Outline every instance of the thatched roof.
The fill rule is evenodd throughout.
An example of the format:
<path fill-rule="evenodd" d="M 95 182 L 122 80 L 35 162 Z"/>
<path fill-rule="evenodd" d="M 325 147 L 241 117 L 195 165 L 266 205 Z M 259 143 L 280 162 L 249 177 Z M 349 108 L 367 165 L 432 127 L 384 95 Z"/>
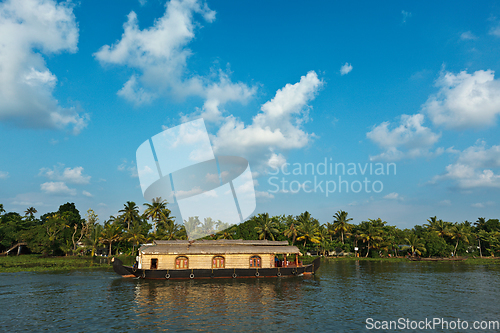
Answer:
<path fill-rule="evenodd" d="M 141 254 L 179 254 L 177 255 L 208 254 L 284 254 L 299 253 L 299 249 L 295 246 L 289 246 L 287 241 L 250 240 L 198 240 L 194 241 L 180 240 L 171 241 L 157 240 L 151 245 L 145 245 L 140 248 Z"/>

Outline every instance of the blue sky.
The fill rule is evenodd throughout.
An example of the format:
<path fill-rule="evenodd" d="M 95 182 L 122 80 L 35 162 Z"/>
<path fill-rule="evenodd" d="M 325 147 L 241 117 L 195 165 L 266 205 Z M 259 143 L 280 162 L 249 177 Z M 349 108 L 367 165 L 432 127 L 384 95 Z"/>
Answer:
<path fill-rule="evenodd" d="M 144 203 L 135 164 L 135 153 L 140 144 L 164 129 L 202 117 L 206 123 L 215 154 L 247 157 L 254 175 L 258 213 L 298 215 L 307 209 L 324 224 L 338 209 L 347 210 L 355 223 L 378 217 L 402 228 L 424 223 L 432 215 L 450 221 L 475 220 L 479 217 L 499 218 L 500 146 L 498 131 L 500 108 L 500 57 L 500 6 L 495 2 L 384 2 L 314 2 L 196 1 L 121 0 L 68 2 L 41 0 L 0 1 L 0 137 L 3 152 L 0 162 L 0 201 L 8 211 L 22 212 L 33 205 L 40 214 L 55 210 L 64 202 L 74 202 L 82 213 L 92 207 L 103 221 L 123 207 L 127 200 Z M 350 190 L 338 192 L 339 175 L 317 175 L 317 181 L 336 183 L 337 189 L 328 195 L 314 186 L 314 175 L 286 175 L 298 165 L 323 163 L 325 158 L 333 163 L 356 164 L 358 175 L 342 175 Z M 367 162 L 374 168 L 393 162 L 397 170 L 388 175 L 360 175 Z M 378 182 L 377 192 L 356 189 L 363 181 Z M 276 180 L 288 182 L 276 192 Z"/>

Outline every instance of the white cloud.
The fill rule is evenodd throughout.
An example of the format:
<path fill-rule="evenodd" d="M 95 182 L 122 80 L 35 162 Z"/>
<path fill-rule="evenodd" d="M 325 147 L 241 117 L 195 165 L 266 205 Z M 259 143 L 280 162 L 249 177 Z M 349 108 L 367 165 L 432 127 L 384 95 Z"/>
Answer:
<path fill-rule="evenodd" d="M 388 121 L 374 127 L 371 131 L 367 133 L 367 137 L 374 142 L 385 151 L 379 155 L 369 157 L 373 160 L 399 160 L 405 158 L 414 158 L 424 156 L 430 156 L 441 153 L 441 149 L 433 153 L 428 150 L 440 139 L 440 134 L 432 132 L 430 128 L 423 126 L 425 116 L 420 114 L 413 115 L 403 115 L 400 117 L 399 126 L 390 130 L 391 125 Z"/>
<path fill-rule="evenodd" d="M 484 208 L 488 206 L 493 206 L 495 203 L 492 201 L 487 201 L 489 202 L 481 203 L 477 203 L 471 204 L 471 207 L 478 208 Z"/>
<path fill-rule="evenodd" d="M 451 200 L 446 199 L 441 201 L 438 204 L 441 206 L 450 206 L 452 205 Z"/>
<path fill-rule="evenodd" d="M 50 180 L 54 180 L 66 182 L 74 184 L 87 184 L 90 182 L 91 176 L 85 175 L 83 167 L 78 167 L 70 168 L 68 167 L 63 170 L 64 164 L 59 164 L 52 169 L 48 168 L 44 168 L 40 169 L 39 175 L 44 176 L 50 179 Z"/>
<path fill-rule="evenodd" d="M 401 12 L 403 16 L 402 22 L 405 23 L 406 23 L 407 19 L 411 17 L 412 17 L 412 13 L 410 12 L 408 12 L 404 10 L 401 11 L 403 12 Z"/>
<path fill-rule="evenodd" d="M 497 37 L 500 37 L 500 25 L 495 26 L 497 27 L 492 27 L 489 32 L 489 34 Z"/>
<path fill-rule="evenodd" d="M 84 190 L 83 192 L 82 190 L 82 194 L 85 196 L 89 197 L 93 197 L 93 195 L 89 192 Z"/>
<path fill-rule="evenodd" d="M 484 188 L 500 188 L 500 175 L 495 173 L 492 169 L 496 169 L 500 168 L 500 146 L 494 146 L 487 148 L 485 142 L 479 140 L 475 145 L 468 148 L 461 152 L 458 152 L 458 157 L 455 163 L 447 165 L 444 174 L 435 176 L 430 182 L 432 184 L 443 181 L 449 180 L 453 182 L 461 189 Z"/>
<path fill-rule="evenodd" d="M 9 173 L 8 172 L 0 171 L 0 179 L 7 179 L 9 177 Z"/>
<path fill-rule="evenodd" d="M 76 191 L 77 190 L 68 188 L 68 186 L 63 182 L 47 182 L 40 185 L 42 191 L 48 194 L 63 195 L 72 195 L 72 196 L 76 195 Z"/>
<path fill-rule="evenodd" d="M 65 2 L 58 3 L 52 0 L 8 0 L 0 3 L 0 71 L 0 121 L 6 121 L 24 127 L 71 128 L 74 134 L 78 134 L 88 123 L 88 114 L 81 115 L 72 108 L 62 108 L 52 94 L 57 81 L 56 77 L 47 67 L 42 55 L 51 55 L 64 51 L 77 52 L 78 29 L 71 3 Z"/>
<path fill-rule="evenodd" d="M 340 71 L 341 75 L 345 75 L 352 71 L 353 68 L 352 65 L 346 62 L 341 68 Z"/>
<path fill-rule="evenodd" d="M 267 161 L 281 161 L 285 158 L 275 151 L 285 151 L 302 148 L 308 144 L 314 134 L 307 133 L 301 126 L 308 121 L 309 102 L 313 99 L 323 83 L 313 70 L 306 75 L 301 77 L 300 81 L 294 84 L 288 84 L 277 92 L 273 99 L 262 105 L 261 112 L 254 116 L 250 125 L 246 125 L 241 121 L 232 116 L 226 117 L 218 132 L 212 139 L 215 153 L 241 156 L 267 164 Z"/>
<path fill-rule="evenodd" d="M 437 93 L 430 96 L 426 102 L 422 107 L 423 112 L 427 113 L 434 124 L 456 129 L 489 127 L 494 125 L 498 114 L 500 114 L 500 81 L 494 79 L 494 71 L 490 70 L 479 70 L 470 75 L 465 71 L 455 74 L 448 72 L 441 74 L 440 78 L 436 81 L 436 86 L 440 89 Z"/>
<path fill-rule="evenodd" d="M 214 71 L 206 76 L 190 75 L 186 69 L 187 61 L 192 52 L 187 46 L 195 37 L 195 29 L 201 25 L 194 16 L 201 16 L 207 22 L 214 22 L 216 13 L 200 1 L 194 0 L 173 0 L 167 3 L 164 15 L 156 20 L 153 26 L 140 30 L 138 23 L 138 19 L 135 11 L 130 13 L 120 40 L 110 46 L 106 45 L 94 54 L 101 64 L 112 64 L 126 66 L 136 70 L 141 74 L 133 74 L 117 94 L 136 105 L 147 104 L 159 97 L 170 96 L 177 98 L 183 98 L 187 96 L 200 96 L 206 100 L 202 109 L 198 110 L 197 115 L 201 115 L 207 120 L 220 120 L 221 105 L 229 101 L 235 101 L 246 102 L 257 90 L 242 83 L 232 83 L 229 77 L 229 71 Z"/>
<path fill-rule="evenodd" d="M 255 191 L 255 194 L 256 198 L 260 198 L 273 199 L 274 197 L 274 195 L 266 191 Z"/>
<path fill-rule="evenodd" d="M 125 159 L 124 159 L 122 164 L 119 165 L 118 168 L 119 171 L 125 171 L 129 172 L 131 177 L 135 178 L 139 177 L 138 174 L 136 163 L 133 161 L 129 162 Z M 144 170 L 140 171 L 145 174 L 152 173 L 152 171 L 147 165 Z"/>
<path fill-rule="evenodd" d="M 389 194 L 388 194 L 383 197 L 385 199 L 389 199 L 396 200 L 401 198 L 398 193 L 394 192 L 393 192 Z"/>
<path fill-rule="evenodd" d="M 463 32 L 460 37 L 463 40 L 475 40 L 477 39 L 477 35 L 476 37 L 471 31 L 465 31 L 467 32 Z"/>
<path fill-rule="evenodd" d="M 268 166 L 274 169 L 279 168 L 286 163 L 286 158 L 281 154 L 277 154 L 273 152 L 267 162 Z"/>

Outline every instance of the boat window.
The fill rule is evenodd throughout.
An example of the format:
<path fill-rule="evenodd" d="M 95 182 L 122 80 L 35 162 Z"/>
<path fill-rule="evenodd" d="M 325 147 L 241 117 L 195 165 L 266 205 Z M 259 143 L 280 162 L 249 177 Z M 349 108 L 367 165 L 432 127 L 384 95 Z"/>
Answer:
<path fill-rule="evenodd" d="M 250 268 L 261 268 L 261 258 L 258 256 L 254 256 L 250 257 Z"/>
<path fill-rule="evenodd" d="M 184 256 L 180 256 L 175 259 L 175 268 L 178 269 L 188 269 L 188 258 Z"/>
<path fill-rule="evenodd" d="M 221 256 L 214 256 L 212 260 L 212 268 L 225 268 L 225 258 Z"/>
<path fill-rule="evenodd" d="M 152 259 L 151 260 L 151 264 L 150 269 L 157 269 L 158 267 L 158 259 L 154 258 Z"/>

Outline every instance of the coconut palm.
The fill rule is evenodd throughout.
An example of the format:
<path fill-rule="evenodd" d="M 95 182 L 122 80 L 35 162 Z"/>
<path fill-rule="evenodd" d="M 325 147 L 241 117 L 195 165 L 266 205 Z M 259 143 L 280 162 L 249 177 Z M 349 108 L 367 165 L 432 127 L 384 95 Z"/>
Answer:
<path fill-rule="evenodd" d="M 97 223 L 97 224 L 91 226 L 89 232 L 87 236 L 84 240 L 85 245 L 91 248 L 91 254 L 92 258 L 94 256 L 98 246 L 99 242 L 99 238 L 101 234 L 103 229 L 102 225 Z"/>
<path fill-rule="evenodd" d="M 459 242 L 462 241 L 468 244 L 469 244 L 470 229 L 464 225 L 462 224 L 456 224 L 450 229 L 449 234 L 450 238 L 457 241 L 456 242 L 455 248 L 453 254 L 456 257 L 456 253 Z"/>
<path fill-rule="evenodd" d="M 237 229 L 236 225 L 231 226 L 233 227 L 227 228 L 217 234 L 216 239 L 233 239 L 235 233 Z"/>
<path fill-rule="evenodd" d="M 29 215 L 32 220 L 34 218 L 34 214 L 38 213 L 37 212 L 37 210 L 33 207 L 29 207 L 25 212 L 25 216 L 28 216 Z"/>
<path fill-rule="evenodd" d="M 187 233 L 190 239 L 195 239 L 200 238 L 202 234 L 200 228 L 201 223 L 198 216 L 193 216 L 195 217 L 189 217 L 188 220 L 184 220 L 184 226 Z"/>
<path fill-rule="evenodd" d="M 382 242 L 383 240 L 381 229 L 375 226 L 372 221 L 364 221 L 360 224 L 359 237 L 362 241 L 367 243 L 367 252 L 365 256 L 366 257 L 368 257 L 370 251 L 373 247 L 374 242 L 375 243 Z"/>
<path fill-rule="evenodd" d="M 307 211 L 296 217 L 299 224 L 297 228 L 298 233 L 299 237 L 295 240 L 302 241 L 303 239 L 304 243 L 303 245 L 305 248 L 307 241 L 309 241 L 316 244 L 320 244 L 319 224 L 317 220 L 313 219 L 308 211 Z"/>
<path fill-rule="evenodd" d="M 292 238 L 292 242 L 291 245 L 294 245 L 294 243 L 297 237 L 298 233 L 296 225 L 293 221 L 284 231 L 283 233 L 285 237 L 290 238 Z"/>
<path fill-rule="evenodd" d="M 127 224 L 127 230 L 129 230 L 131 224 L 140 219 L 139 214 L 139 208 L 134 201 L 127 201 L 123 209 L 118 211 L 119 213 L 123 213 L 119 216 L 123 222 Z"/>
<path fill-rule="evenodd" d="M 151 204 L 147 203 L 143 204 L 147 207 L 143 214 L 146 219 L 152 219 L 154 227 L 153 229 L 153 233 L 156 233 L 158 224 L 162 219 L 164 222 L 170 221 L 170 211 L 167 207 L 167 201 L 160 198 L 162 197 L 158 197 L 153 199 Z"/>
<path fill-rule="evenodd" d="M 272 218 L 270 220 L 268 212 L 263 214 L 259 214 L 257 218 L 256 219 L 256 223 L 257 221 L 258 225 L 255 229 L 259 235 L 259 239 L 263 239 L 266 240 L 268 235 L 274 242 L 275 238 L 274 235 L 276 235 L 280 232 L 277 228 L 277 224 L 276 223 Z"/>
<path fill-rule="evenodd" d="M 484 217 L 480 217 L 474 224 L 476 226 L 477 230 L 484 230 L 484 229 L 486 225 L 486 219 Z"/>
<path fill-rule="evenodd" d="M 418 255 L 422 255 L 422 252 L 426 252 L 427 251 L 425 247 L 423 242 L 421 240 L 416 234 L 413 233 L 408 236 L 410 237 L 406 237 L 405 240 L 407 242 L 411 249 L 411 253 L 417 253 Z"/>
<path fill-rule="evenodd" d="M 112 254 L 112 243 L 119 241 L 121 238 L 121 228 L 118 224 L 110 223 L 106 223 L 103 229 L 99 238 L 99 241 L 104 244 L 109 244 L 109 256 L 113 255 Z"/>
<path fill-rule="evenodd" d="M 445 222 L 442 220 L 437 220 L 436 216 L 427 220 L 429 223 L 425 225 L 437 235 L 442 238 L 444 238 L 444 236 L 449 236 L 450 230 L 450 224 L 449 222 Z"/>
<path fill-rule="evenodd" d="M 352 229 L 352 224 L 351 226 L 348 222 L 354 219 L 350 218 L 347 218 L 348 213 L 346 211 L 340 210 L 336 212 L 334 216 L 333 216 L 335 220 L 334 219 L 333 229 L 335 233 L 340 233 L 341 235 L 341 241 L 343 245 L 344 243 L 344 234 Z"/>
<path fill-rule="evenodd" d="M 143 232 L 144 232 L 143 227 L 136 221 L 135 220 L 132 224 L 132 228 L 128 229 L 126 235 L 125 233 L 124 239 L 128 242 L 132 243 L 133 247 L 132 252 L 133 256 L 135 253 L 135 247 L 147 241 L 147 239 Z"/>

